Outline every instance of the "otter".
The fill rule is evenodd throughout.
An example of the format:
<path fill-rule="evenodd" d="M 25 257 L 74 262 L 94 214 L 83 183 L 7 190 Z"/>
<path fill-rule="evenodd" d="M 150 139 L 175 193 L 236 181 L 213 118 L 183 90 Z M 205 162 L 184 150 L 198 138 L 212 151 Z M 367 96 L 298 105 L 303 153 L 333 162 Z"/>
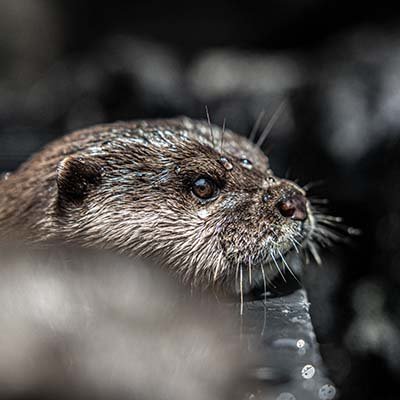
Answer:
<path fill-rule="evenodd" d="M 130 256 L 156 257 L 183 282 L 199 288 L 227 291 L 237 290 L 239 280 L 242 294 L 244 282 L 252 286 L 252 277 L 263 275 L 263 281 L 288 269 L 287 254 L 306 249 L 318 260 L 317 242 L 329 242 L 333 235 L 323 223 L 330 222 L 312 206 L 305 190 L 294 182 L 276 177 L 270 167 L 268 158 L 258 145 L 230 130 L 202 121 L 182 117 L 171 119 L 132 121 L 100 125 L 74 132 L 50 144 L 0 181 L 0 241 L 17 240 L 36 245 L 48 245 L 55 241 L 86 247 L 98 247 Z"/>

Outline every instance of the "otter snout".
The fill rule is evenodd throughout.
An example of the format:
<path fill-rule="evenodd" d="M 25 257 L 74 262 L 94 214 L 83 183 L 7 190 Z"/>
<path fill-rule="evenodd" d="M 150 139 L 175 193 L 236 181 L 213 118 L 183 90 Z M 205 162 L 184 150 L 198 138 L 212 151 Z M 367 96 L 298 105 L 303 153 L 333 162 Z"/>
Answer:
<path fill-rule="evenodd" d="M 295 194 L 284 198 L 276 203 L 276 207 L 280 214 L 284 217 L 289 218 L 294 220 L 303 221 L 307 218 L 307 199 L 303 195 L 299 194 Z"/>

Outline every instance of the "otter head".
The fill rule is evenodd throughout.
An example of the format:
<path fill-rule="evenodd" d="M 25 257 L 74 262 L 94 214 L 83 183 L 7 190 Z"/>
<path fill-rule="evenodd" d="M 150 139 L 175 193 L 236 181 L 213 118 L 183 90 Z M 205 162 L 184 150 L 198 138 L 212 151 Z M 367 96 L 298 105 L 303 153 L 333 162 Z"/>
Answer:
<path fill-rule="evenodd" d="M 286 254 L 293 249 L 301 247 L 314 228 L 313 215 L 304 190 L 293 182 L 275 177 L 269 166 L 268 159 L 259 148 L 245 138 L 206 123 L 184 119 L 143 122 L 131 127 L 104 128 L 94 143 L 68 156 L 59 164 L 56 178 L 58 193 L 54 213 L 55 230 L 64 240 L 75 241 L 87 246 L 97 246 L 113 249 L 128 255 L 153 256 L 160 258 L 167 267 L 177 273 L 182 280 L 201 288 L 213 286 L 234 289 L 239 274 L 250 275 L 259 273 L 276 274 L 287 267 Z"/>

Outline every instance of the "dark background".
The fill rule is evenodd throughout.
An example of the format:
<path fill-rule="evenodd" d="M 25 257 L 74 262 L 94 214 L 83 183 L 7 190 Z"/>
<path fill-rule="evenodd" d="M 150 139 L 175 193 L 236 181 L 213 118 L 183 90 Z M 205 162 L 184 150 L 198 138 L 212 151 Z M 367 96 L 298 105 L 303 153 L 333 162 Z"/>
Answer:
<path fill-rule="evenodd" d="M 174 3 L 170 2 L 68 1 L 42 0 L 30 1 L 0 0 L 0 171 L 11 171 L 46 142 L 71 130 L 96 123 L 127 119 L 184 115 L 205 118 L 204 106 L 208 105 L 212 120 L 220 125 L 225 117 L 227 126 L 247 135 L 261 111 L 271 115 L 285 97 L 290 104 L 275 126 L 265 149 L 277 174 L 288 176 L 302 184 L 322 180 L 323 184 L 311 190 L 313 195 L 328 198 L 331 214 L 344 216 L 346 224 L 362 229 L 363 234 L 348 243 L 323 252 L 324 266 L 307 266 L 305 280 L 312 304 L 313 318 L 325 363 L 343 399 L 397 399 L 400 387 L 400 116 L 400 7 L 394 8 L 387 2 L 362 2 L 310 0 L 275 0 L 262 5 L 252 2 L 235 3 L 227 1 Z"/>

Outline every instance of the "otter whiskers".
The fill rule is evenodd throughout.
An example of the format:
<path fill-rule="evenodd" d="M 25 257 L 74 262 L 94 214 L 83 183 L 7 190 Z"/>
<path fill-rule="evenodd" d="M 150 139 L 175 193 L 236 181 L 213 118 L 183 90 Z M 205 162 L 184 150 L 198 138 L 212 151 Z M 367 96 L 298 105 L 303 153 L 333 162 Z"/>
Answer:
<path fill-rule="evenodd" d="M 254 143 L 257 147 L 261 148 L 271 132 L 277 122 L 285 110 L 288 104 L 287 99 L 281 101 L 276 109 L 268 120 L 265 127 L 259 136 L 257 142 L 255 142 L 256 136 L 262 121 L 266 115 L 266 111 L 262 110 L 259 114 L 253 127 L 248 137 L 250 142 Z"/>
<path fill-rule="evenodd" d="M 261 148 L 271 132 L 273 128 L 285 109 L 287 105 L 287 101 L 285 98 L 279 105 L 277 109 L 274 112 L 260 136 L 256 144 L 257 147 Z"/>

